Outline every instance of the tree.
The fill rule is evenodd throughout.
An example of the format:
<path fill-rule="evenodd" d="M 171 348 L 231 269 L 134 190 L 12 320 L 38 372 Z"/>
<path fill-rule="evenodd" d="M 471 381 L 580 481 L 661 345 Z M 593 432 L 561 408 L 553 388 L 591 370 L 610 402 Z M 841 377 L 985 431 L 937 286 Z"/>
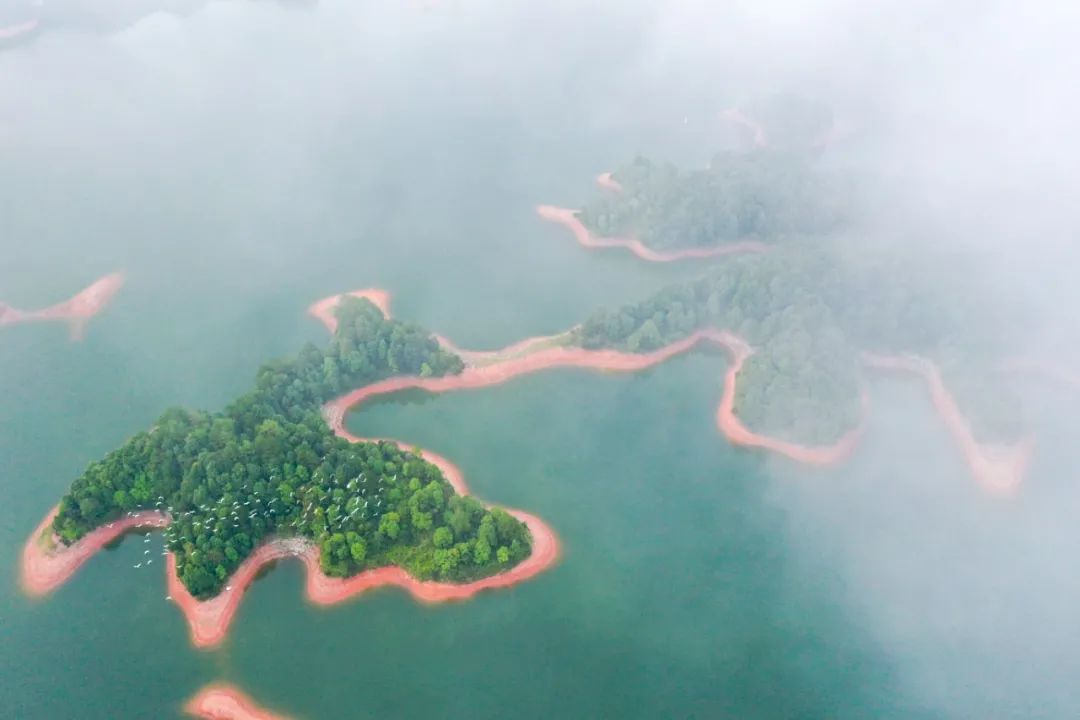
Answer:
<path fill-rule="evenodd" d="M 464 364 L 419 327 L 385 318 L 370 302 L 350 299 L 338 308 L 339 327 L 327 349 L 308 344 L 295 357 L 264 364 L 257 373 L 255 389 L 214 414 L 171 408 L 163 413 L 152 431 L 139 433 L 101 460 L 90 464 L 61 500 L 52 528 L 69 545 L 103 523 L 129 510 L 172 507 L 174 520 L 166 532 L 167 547 L 175 554 L 179 578 L 194 596 L 208 599 L 224 586 L 231 572 L 268 536 L 300 535 L 318 544 L 323 572 L 344 577 L 370 564 L 399 564 L 417 578 L 439 576 L 456 580 L 461 563 L 475 560 L 477 527 L 486 519 L 487 557 L 496 543 L 491 530 L 501 522 L 474 499 L 456 496 L 437 467 L 389 442 L 352 444 L 333 435 L 320 414 L 320 405 L 338 392 L 340 385 L 363 385 L 398 372 L 438 376 L 461 371 Z"/>
<path fill-rule="evenodd" d="M 396 540 L 400 532 L 400 515 L 395 512 L 389 512 L 381 518 L 379 525 L 379 532 L 392 540 Z"/>
<path fill-rule="evenodd" d="M 366 545 L 362 539 L 357 539 L 349 545 L 351 557 L 354 563 L 359 566 L 362 566 L 366 558 L 367 553 L 367 549 Z"/>
<path fill-rule="evenodd" d="M 488 543 L 481 539 L 477 539 L 474 549 L 474 561 L 477 566 L 482 566 L 488 563 L 491 557 L 491 548 Z"/>
<path fill-rule="evenodd" d="M 438 548 L 445 548 L 450 547 L 453 543 L 453 534 L 448 527 L 442 526 L 436 528 L 433 534 L 433 543 Z"/>

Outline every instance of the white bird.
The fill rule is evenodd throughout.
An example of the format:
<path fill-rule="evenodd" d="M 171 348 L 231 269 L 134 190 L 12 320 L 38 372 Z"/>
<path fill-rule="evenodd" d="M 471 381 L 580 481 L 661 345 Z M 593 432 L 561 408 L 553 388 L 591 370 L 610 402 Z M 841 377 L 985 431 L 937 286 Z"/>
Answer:
<path fill-rule="evenodd" d="M 148 564 L 152 563 L 152 559 L 149 559 L 146 561 L 147 563 Z"/>
<path fill-rule="evenodd" d="M 136 568 L 140 568 L 142 565 L 141 561 L 140 563 L 134 565 L 133 567 Z"/>

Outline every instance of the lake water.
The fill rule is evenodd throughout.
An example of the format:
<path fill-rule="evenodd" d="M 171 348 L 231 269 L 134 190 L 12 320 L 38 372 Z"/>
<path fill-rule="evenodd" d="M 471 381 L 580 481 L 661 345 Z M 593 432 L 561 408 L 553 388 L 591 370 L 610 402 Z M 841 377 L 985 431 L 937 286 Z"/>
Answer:
<path fill-rule="evenodd" d="M 1075 694 L 1031 697 L 1078 669 L 1076 655 L 1037 642 L 1007 657 L 992 656 L 1013 634 L 982 644 L 980 633 L 1038 590 L 1059 587 L 1055 567 L 1021 570 L 1016 547 L 1067 550 L 1069 538 L 1041 528 L 1042 513 L 1074 495 L 1037 489 L 1016 506 L 986 500 L 970 481 L 917 386 L 877 381 L 867 442 L 850 465 L 814 472 L 728 446 L 713 425 L 726 357 L 703 352 L 633 377 L 554 370 L 490 389 L 433 397 L 392 398 L 350 416 L 351 430 L 419 443 L 459 463 L 479 497 L 539 514 L 559 533 L 566 551 L 559 565 L 524 585 L 447 606 L 423 607 L 399 590 L 382 590 L 329 609 L 313 608 L 303 599 L 300 563 L 286 562 L 251 587 L 224 646 L 208 653 L 190 648 L 182 615 L 165 599 L 163 568 L 132 568 L 144 545 L 133 537 L 94 558 L 65 586 L 44 600 L 27 600 L 17 588 L 18 555 L 27 535 L 81 469 L 175 404 L 216 409 L 250 386 L 256 365 L 325 335 L 303 309 L 325 295 L 372 285 L 392 291 L 394 312 L 477 350 L 567 328 L 597 306 L 633 300 L 701 268 L 645 266 L 619 254 L 588 253 L 532 213 L 535 203 L 577 204 L 593 193 L 592 176 L 641 151 L 698 164 L 726 138 L 702 110 L 730 103 L 734 91 L 717 78 L 713 96 L 663 89 L 663 77 L 634 78 L 618 61 L 641 39 L 637 25 L 595 46 L 604 17 L 588 10 L 577 25 L 537 2 L 516 19 L 489 4 L 494 21 L 460 8 L 357 10 L 329 2 L 308 13 L 271 6 L 214 4 L 186 21 L 157 16 L 116 37 L 55 33 L 0 57 L 0 87 L 7 103 L 0 136 L 4 230 L 0 298 L 24 308 L 51 304 L 115 268 L 127 271 L 128 283 L 78 345 L 58 326 L 15 327 L 0 333 L 0 663 L 0 715 L 26 719 L 179 717 L 181 703 L 209 681 L 231 681 L 271 708 L 303 718 L 866 718 L 1053 714 L 1075 702 Z M 987 598 L 982 625 L 955 634 L 938 596 Z M 531 30 L 542 21 L 569 34 L 549 47 Z M 1066 633 L 1077 628 L 1056 605 L 1038 611 Z M 1001 578 L 957 577 L 970 566 L 1005 568 Z M 674 110 L 641 98 L 664 91 Z M 1050 659 L 1056 663 L 1041 675 L 1022 669 Z M 1054 470 L 1036 465 L 1035 477 L 1055 478 Z"/>

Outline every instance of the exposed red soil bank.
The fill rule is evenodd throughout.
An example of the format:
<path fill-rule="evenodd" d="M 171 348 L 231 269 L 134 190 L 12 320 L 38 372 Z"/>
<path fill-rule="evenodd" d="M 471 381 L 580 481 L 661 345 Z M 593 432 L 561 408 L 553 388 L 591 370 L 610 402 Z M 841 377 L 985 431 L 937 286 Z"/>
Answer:
<path fill-rule="evenodd" d="M 210 600 L 199 601 L 190 594 L 177 577 L 175 558 L 170 553 L 166 563 L 169 593 L 184 613 L 189 624 L 193 645 L 202 648 L 214 646 L 223 640 L 247 588 L 266 564 L 289 558 L 298 558 L 303 562 L 306 572 L 306 595 L 316 605 L 332 605 L 381 586 L 392 585 L 403 588 L 419 601 L 431 603 L 466 599 L 485 589 L 508 587 L 530 578 L 550 566 L 558 558 L 559 544 L 554 532 L 535 516 L 516 510 L 507 511 L 528 525 L 533 538 L 533 551 L 527 559 L 508 571 L 470 583 L 460 584 L 416 580 L 399 567 L 386 567 L 369 570 L 348 578 L 333 578 L 322 573 L 319 563 L 319 549 L 306 538 L 283 538 L 263 544 L 243 562 L 230 578 L 226 589 Z"/>
<path fill-rule="evenodd" d="M 518 355 L 502 361 L 480 367 L 468 366 L 460 375 L 435 378 L 403 377 L 390 378 L 351 392 L 327 404 L 323 413 L 337 434 L 353 440 L 357 439 L 345 430 L 342 423 L 347 410 L 373 397 L 408 389 L 419 389 L 435 393 L 484 387 L 499 384 L 524 374 L 559 367 L 574 367 L 623 372 L 636 372 L 652 367 L 691 349 L 700 342 L 709 342 L 725 348 L 731 353 L 733 361 L 725 376 L 723 393 L 717 416 L 717 424 L 722 433 L 734 444 L 771 450 L 800 462 L 819 465 L 835 463 L 847 457 L 853 449 L 859 433 L 852 430 L 834 445 L 811 447 L 783 441 L 756 433 L 745 427 L 734 413 L 734 404 L 736 377 L 745 360 L 753 352 L 747 343 L 731 333 L 709 329 L 699 331 L 682 340 L 650 353 L 627 353 L 615 350 L 590 350 L 560 346 L 544 347 L 526 355 Z"/>
<path fill-rule="evenodd" d="M 436 334 L 434 336 L 444 349 L 457 355 L 467 364 L 480 365 L 499 361 L 507 357 L 523 354 L 534 346 L 556 342 L 565 334 L 542 336 L 528 338 L 496 351 L 473 351 L 460 348 L 447 338 Z M 317 319 L 332 333 L 336 331 L 338 322 L 333 313 L 345 295 L 367 299 L 383 312 L 384 317 L 389 318 L 391 297 L 389 292 L 381 289 L 371 288 L 325 298 L 308 307 L 308 314 Z"/>
<path fill-rule="evenodd" d="M 1031 457 L 1034 443 L 1030 436 L 1011 446 L 981 444 L 976 441 L 969 425 L 943 381 L 939 370 L 930 360 L 912 355 L 899 356 L 864 353 L 863 360 L 869 367 L 918 374 L 926 383 L 934 406 L 961 450 L 976 480 L 989 491 L 1003 494 L 1013 492 L 1022 481 Z"/>
<path fill-rule="evenodd" d="M 600 187 L 614 192 L 621 192 L 623 189 L 620 183 L 614 179 L 612 172 L 606 172 L 597 176 L 596 181 Z"/>
<path fill-rule="evenodd" d="M 205 687 L 195 696 L 185 704 L 184 711 L 188 714 L 204 720 L 288 720 L 285 716 L 279 715 L 259 706 L 252 698 L 234 686 L 223 684 L 214 684 Z"/>
<path fill-rule="evenodd" d="M 383 315 L 389 317 L 390 295 L 387 291 L 379 289 L 366 289 L 329 297 L 312 304 L 308 309 L 308 314 L 322 322 L 332 334 L 336 332 L 338 324 L 334 311 L 346 295 L 369 300 L 382 311 Z"/>
<path fill-rule="evenodd" d="M 551 338 L 532 338 L 499 351 L 472 353 L 487 365 L 468 364 L 460 375 L 436 378 L 392 377 L 358 389 L 325 404 L 323 414 L 335 434 L 351 441 L 361 441 L 343 428 L 346 411 L 372 397 L 413 388 L 435 393 L 497 385 L 523 374 L 558 367 L 577 367 L 626 372 L 642 371 L 687 351 L 703 341 L 724 347 L 732 356 L 716 418 L 718 428 L 733 444 L 766 449 L 806 464 L 825 465 L 841 462 L 852 453 L 861 432 L 857 427 L 831 446 L 804 446 L 755 433 L 744 426 L 735 414 L 734 402 L 738 372 L 754 350 L 742 339 L 726 331 L 706 329 L 651 353 L 626 353 L 614 350 L 589 350 L 550 344 Z M 243 594 L 264 564 L 290 557 L 300 558 L 307 571 L 306 589 L 309 599 L 316 604 L 333 604 L 381 585 L 398 585 L 423 602 L 465 599 L 484 589 L 506 587 L 525 580 L 550 567 L 559 557 L 559 542 L 553 531 L 537 517 L 515 510 L 508 511 L 528 526 L 533 538 L 533 553 L 523 562 L 506 572 L 464 585 L 416 580 L 398 567 L 377 568 L 346 579 L 324 576 L 319 567 L 318 548 L 304 538 L 279 539 L 264 544 L 239 566 L 226 589 L 213 599 L 198 602 L 177 579 L 175 557 L 167 556 L 167 581 L 171 594 L 189 621 L 193 643 L 201 648 L 219 643 L 224 637 Z M 991 492 L 1013 491 L 1022 479 L 1034 445 L 1030 438 L 1009 447 L 980 445 L 941 378 L 940 371 L 928 360 L 914 356 L 890 356 L 864 353 L 863 360 L 868 366 L 917 374 L 926 381 L 935 408 L 959 445 L 976 479 Z M 53 539 L 44 535 L 56 511 L 54 507 L 27 541 L 22 555 L 22 585 L 29 595 L 44 595 L 62 584 L 96 551 L 133 527 L 166 527 L 168 515 L 146 511 L 97 529 L 69 548 L 57 548 Z M 421 450 L 422 457 L 439 466 L 457 493 L 470 494 L 460 469 L 441 456 Z M 339 295 L 316 303 L 308 310 L 330 328 L 337 327 L 331 311 L 341 299 Z M 389 310 L 389 293 L 373 289 L 349 294 L 372 299 L 386 314 Z"/>
<path fill-rule="evenodd" d="M 733 444 L 765 449 L 806 464 L 825 465 L 839 462 L 850 455 L 858 441 L 860 429 L 852 430 L 835 444 L 826 446 L 805 446 L 756 433 L 748 429 L 737 417 L 734 406 L 737 374 L 753 351 L 746 341 L 728 332 L 710 329 L 699 331 L 682 340 L 648 354 L 551 346 L 549 338 L 531 338 L 497 352 L 472 354 L 487 363 L 481 366 L 470 363 L 460 375 L 437 378 L 398 377 L 385 380 L 346 394 L 324 406 L 324 415 L 337 435 L 357 440 L 344 429 L 343 422 L 347 410 L 372 397 L 407 389 L 420 389 L 436 393 L 498 384 L 523 374 L 556 367 L 578 367 L 602 370 L 632 372 L 652 367 L 705 341 L 724 347 L 732 355 L 732 363 L 726 372 L 722 397 L 717 413 L 717 425 L 722 434 Z M 932 362 L 912 356 L 891 356 L 863 353 L 863 362 L 870 367 L 905 371 L 919 375 L 926 383 L 936 410 L 962 451 L 976 480 L 993 493 L 1013 491 L 1023 479 L 1034 446 L 1030 437 L 1013 446 L 996 446 L 980 444 L 975 440 L 968 423 Z M 448 478 L 460 477 L 460 471 L 444 459 L 429 455 L 428 459 L 443 468 Z M 350 294 L 388 298 L 384 290 L 362 290 Z"/>
<path fill-rule="evenodd" d="M 386 585 L 394 585 L 405 589 L 418 600 L 429 603 L 466 599 L 485 589 L 508 587 L 530 578 L 551 566 L 559 556 L 559 542 L 554 532 L 537 517 L 517 510 L 507 510 L 528 526 L 533 540 L 532 554 L 525 560 L 506 572 L 470 583 L 460 584 L 417 580 L 399 567 L 386 567 L 369 570 L 348 578 L 335 578 L 323 575 L 319 563 L 319 548 L 304 538 L 282 538 L 265 543 L 254 551 L 234 572 L 224 590 L 210 600 L 200 601 L 189 593 L 177 576 L 175 559 L 170 553 L 166 563 L 169 592 L 188 620 L 193 644 L 198 647 L 211 647 L 223 640 L 247 588 L 266 564 L 293 557 L 300 559 L 306 568 L 306 593 L 311 602 L 321 605 L 335 604 L 374 588 Z M 460 468 L 437 454 L 421 450 L 422 458 L 439 466 L 457 494 L 468 495 L 469 491 Z M 333 311 L 343 296 L 334 296 L 313 304 L 307 311 L 332 331 L 338 326 Z M 336 434 L 354 442 L 363 441 L 343 429 L 344 407 L 336 400 L 324 406 L 324 416 Z M 390 295 L 383 290 L 371 289 L 352 292 L 347 295 L 370 299 L 385 315 L 389 314 Z M 398 443 L 403 448 L 414 449 L 402 443 Z"/>
<path fill-rule="evenodd" d="M 44 309 L 32 311 L 25 311 L 0 303 L 0 327 L 21 323 L 33 322 L 62 321 L 69 323 L 71 338 L 78 341 L 84 334 L 86 323 L 105 308 L 112 298 L 124 284 L 125 279 L 122 273 L 117 272 L 103 277 L 68 300 Z"/>
<path fill-rule="evenodd" d="M 21 584 L 25 592 L 32 596 L 42 596 L 49 593 L 64 583 L 96 552 L 129 530 L 140 527 L 166 527 L 171 520 L 167 515 L 154 511 L 140 512 L 96 529 L 71 546 L 65 548 L 48 529 L 58 509 L 53 508 L 26 541 L 22 552 L 21 573 Z"/>
<path fill-rule="evenodd" d="M 168 554 L 165 565 L 170 598 L 178 604 L 188 621 L 193 644 L 200 648 L 215 645 L 223 639 L 245 591 L 264 564 L 291 557 L 301 558 L 307 571 L 307 595 L 312 602 L 323 605 L 334 604 L 373 588 L 393 584 L 406 589 L 417 599 L 429 603 L 465 599 L 485 589 L 507 587 L 529 579 L 552 565 L 559 556 L 559 542 L 553 531 L 536 516 L 517 510 L 507 510 L 528 526 L 534 543 L 530 556 L 508 571 L 470 583 L 456 584 L 417 580 L 398 567 L 377 568 L 345 579 L 325 576 L 319 567 L 319 549 L 304 538 L 285 538 L 270 541 L 261 546 L 238 567 L 224 590 L 211 600 L 199 601 L 188 592 L 177 576 L 175 556 Z M 22 566 L 23 586 L 29 594 L 42 595 L 61 585 L 95 552 L 130 528 L 142 526 L 165 527 L 170 521 L 169 516 L 155 512 L 143 512 L 95 530 L 71 547 L 57 546 L 43 535 L 56 512 L 55 507 L 29 538 L 24 549 Z M 460 469 L 437 454 L 421 451 L 424 458 L 439 466 L 458 494 L 470 494 Z M 314 304 L 308 311 L 330 328 L 337 328 L 332 309 L 341 301 L 339 296 Z M 389 293 L 372 289 L 351 294 L 372 300 L 386 314 L 389 308 Z M 341 417 L 333 415 L 331 402 L 325 413 L 336 433 L 352 440 L 358 440 L 342 430 Z"/>
<path fill-rule="evenodd" d="M 539 205 L 536 212 L 545 220 L 565 225 L 574 235 L 578 243 L 584 247 L 592 249 L 609 248 L 625 248 L 641 259 L 653 262 L 670 262 L 691 259 L 703 259 L 738 253 L 755 252 L 767 252 L 771 247 L 758 241 L 742 241 L 709 248 L 695 248 L 663 252 L 651 249 L 636 239 L 599 237 L 590 232 L 576 215 L 579 211 L 547 205 Z"/>

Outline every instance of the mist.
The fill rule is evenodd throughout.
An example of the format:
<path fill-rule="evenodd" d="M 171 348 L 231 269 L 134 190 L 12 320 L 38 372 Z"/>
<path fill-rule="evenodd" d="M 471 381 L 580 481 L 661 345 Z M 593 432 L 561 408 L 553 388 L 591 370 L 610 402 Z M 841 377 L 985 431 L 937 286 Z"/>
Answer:
<path fill-rule="evenodd" d="M 828 103 L 843 134 L 819 162 L 859 179 L 857 222 L 840 240 L 853 254 L 875 242 L 895 252 L 957 257 L 988 294 L 987 305 L 1019 308 L 1029 335 L 1016 338 L 1016 353 L 1051 352 L 1080 359 L 1080 339 L 1074 318 L 1080 218 L 1080 98 L 1073 87 L 1080 72 L 1080 7 L 1075 2 L 999 3 L 738 1 L 510 2 L 504 0 L 358 3 L 208 2 L 161 10 L 148 0 L 108 23 L 76 12 L 19 45 L 0 50 L 0 207 L 8 225 L 0 240 L 0 300 L 44 300 L 37 277 L 71 288 L 122 265 L 142 307 L 118 311 L 120 326 L 99 334 L 100 352 L 122 354 L 147 388 L 117 439 L 154 417 L 164 402 L 217 406 L 246 385 L 257 362 L 318 334 L 298 316 L 305 302 L 330 292 L 387 283 L 408 315 L 469 345 L 495 346 L 529 335 L 557 332 L 581 320 L 593 307 L 637 300 L 696 268 L 645 269 L 554 245 L 531 214 L 534 202 L 582 203 L 594 177 L 639 153 L 697 167 L 738 138 L 716 115 L 773 92 L 794 92 Z M 844 613 L 876 640 L 895 667 L 911 704 L 940 717 L 1068 717 L 1080 711 L 1080 578 L 1074 570 L 1080 535 L 1071 516 L 1079 504 L 1074 396 L 1033 381 L 1023 384 L 1025 411 L 1039 434 L 1036 462 L 1026 483 L 1013 498 L 987 497 L 971 483 L 918 384 L 874 379 L 869 439 L 850 466 L 811 474 L 770 459 L 767 499 L 784 513 L 789 552 L 807 566 L 840 567 Z M 225 306 L 215 318 L 182 319 L 185 292 L 224 297 L 242 291 L 257 310 Z M 125 334 L 141 311 L 178 324 L 175 337 L 156 347 L 134 347 Z M 193 369 L 162 389 L 146 366 L 170 353 L 189 353 Z M 295 330 L 258 341 L 260 316 L 298 310 Z M 361 268 L 336 262 L 345 247 L 370 242 L 372 259 Z M 520 326 L 534 303 L 552 308 L 548 327 Z M 560 297 L 557 280 L 586 288 L 580 298 Z M 217 371 L 197 369 L 217 354 L 236 357 Z M 383 268 L 408 264 L 411 274 L 390 280 Z M 467 270 L 473 262 L 491 263 L 479 280 Z M 208 371 L 221 388 L 204 390 Z M 149 269 L 167 258 L 171 272 Z"/>

